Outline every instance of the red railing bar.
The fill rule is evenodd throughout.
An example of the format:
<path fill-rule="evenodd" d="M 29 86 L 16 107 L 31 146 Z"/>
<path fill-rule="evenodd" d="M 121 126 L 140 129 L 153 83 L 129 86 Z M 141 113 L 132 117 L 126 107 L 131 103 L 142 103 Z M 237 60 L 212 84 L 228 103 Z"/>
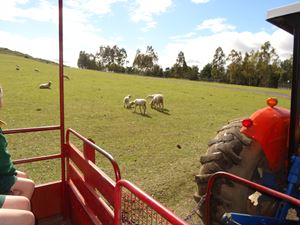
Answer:
<path fill-rule="evenodd" d="M 187 223 L 183 221 L 183 220 L 179 218 L 173 213 L 163 206 L 158 202 L 152 198 L 143 191 L 130 182 L 126 180 L 120 180 L 116 183 L 115 194 L 115 223 L 116 225 L 120 225 L 121 219 L 121 204 L 122 206 L 121 191 L 122 187 L 126 187 L 129 191 L 135 195 L 143 202 L 148 206 L 154 210 L 160 215 L 172 224 L 175 225 L 187 225 Z"/>
<path fill-rule="evenodd" d="M 21 164 L 34 162 L 41 161 L 49 160 L 54 159 L 61 158 L 61 154 L 55 154 L 46 156 L 35 157 L 23 159 L 14 160 L 13 163 L 16 164 Z"/>
<path fill-rule="evenodd" d="M 210 214 L 211 216 L 210 204 L 212 193 L 212 188 L 217 178 L 224 177 L 225 177 L 236 182 L 252 188 L 259 191 L 269 195 L 290 203 L 297 206 L 300 206 L 300 200 L 285 194 L 261 185 L 248 180 L 226 172 L 218 172 L 213 175 L 210 178 L 208 182 L 206 197 L 205 204 L 205 214 L 206 212 L 205 219 L 206 223 L 204 224 L 210 225 L 211 223 L 210 218 L 211 220 Z"/>
<path fill-rule="evenodd" d="M 94 225 L 102 225 L 102 224 L 99 219 L 91 209 L 86 204 L 84 199 L 79 191 L 75 185 L 72 181 L 73 180 L 68 180 L 68 186 L 69 186 L 71 191 L 74 195 L 75 196 L 77 201 L 79 202 L 86 214 Z M 86 224 L 91 224 L 89 223 L 88 223 Z"/>
<path fill-rule="evenodd" d="M 54 125 L 52 126 L 48 126 L 36 127 L 24 128 L 20 128 L 4 130 L 3 133 L 6 134 L 11 134 L 22 133 L 35 132 L 46 131 L 55 130 L 59 130 L 60 128 L 60 126 L 58 125 Z"/>
<path fill-rule="evenodd" d="M 120 180 L 121 179 L 121 175 L 119 167 L 117 163 L 113 157 L 109 153 L 92 142 L 86 138 L 82 136 L 82 135 L 70 128 L 68 128 L 66 134 L 66 140 L 67 144 L 70 144 L 70 133 L 74 134 L 74 135 L 93 148 L 108 159 L 111 163 L 113 166 L 115 174 L 116 182 Z"/>
<path fill-rule="evenodd" d="M 61 156 L 62 154 L 61 161 L 61 178 L 64 184 L 62 187 L 61 196 L 63 200 L 66 197 L 65 192 L 66 172 L 65 167 L 65 154 L 66 156 L 65 149 L 65 120 L 64 111 L 65 113 L 64 106 L 64 81 L 63 74 L 64 76 L 63 44 L 63 0 L 58 0 L 58 14 L 59 36 L 58 34 L 59 42 L 59 95 L 60 117 L 60 138 Z M 64 216 L 67 217 L 67 204 L 65 200 L 62 204 L 63 212 Z"/>

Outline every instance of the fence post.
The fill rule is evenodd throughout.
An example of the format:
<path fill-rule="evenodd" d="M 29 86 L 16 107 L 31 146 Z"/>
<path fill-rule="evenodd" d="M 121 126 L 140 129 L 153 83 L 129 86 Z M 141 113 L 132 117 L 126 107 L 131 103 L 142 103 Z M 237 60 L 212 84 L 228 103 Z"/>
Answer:
<path fill-rule="evenodd" d="M 84 142 L 83 146 L 83 150 L 84 158 L 87 160 L 89 160 L 95 164 L 95 149 L 85 142 Z M 93 177 L 89 176 L 89 174 L 84 173 L 84 178 L 86 182 L 92 186 L 92 181 Z M 87 139 L 93 143 L 96 143 L 91 139 Z"/>
<path fill-rule="evenodd" d="M 89 160 L 93 162 L 95 165 L 95 149 L 86 143 L 84 141 L 83 150 L 83 151 L 85 159 Z M 90 141 L 95 144 L 95 142 L 91 139 L 87 139 Z"/>

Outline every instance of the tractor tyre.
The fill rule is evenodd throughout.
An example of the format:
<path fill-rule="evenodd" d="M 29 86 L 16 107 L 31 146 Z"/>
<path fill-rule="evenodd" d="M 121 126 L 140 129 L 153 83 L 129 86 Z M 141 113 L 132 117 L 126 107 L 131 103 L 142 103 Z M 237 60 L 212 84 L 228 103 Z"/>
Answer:
<path fill-rule="evenodd" d="M 207 152 L 199 158 L 202 165 L 199 174 L 194 177 L 198 187 L 198 192 L 193 196 L 198 203 L 203 195 L 205 195 L 207 186 L 208 180 L 214 173 L 221 171 L 228 172 L 252 181 L 259 182 L 261 174 L 261 170 L 268 169 L 267 163 L 261 147 L 258 142 L 249 138 L 240 132 L 241 126 L 241 120 L 235 120 L 222 127 L 218 132 L 215 138 L 210 141 L 209 140 Z M 274 201 L 263 206 L 265 207 L 258 207 L 260 212 L 256 209 L 253 208 L 253 204 L 248 199 L 249 196 L 255 192 L 246 187 L 230 181 L 224 178 L 220 178 L 215 184 L 213 191 L 211 206 L 212 215 L 210 215 L 213 224 L 219 224 L 224 213 L 229 212 L 245 213 L 270 215 L 273 214 L 277 207 Z M 200 217 L 204 218 L 204 204 L 199 207 Z"/>

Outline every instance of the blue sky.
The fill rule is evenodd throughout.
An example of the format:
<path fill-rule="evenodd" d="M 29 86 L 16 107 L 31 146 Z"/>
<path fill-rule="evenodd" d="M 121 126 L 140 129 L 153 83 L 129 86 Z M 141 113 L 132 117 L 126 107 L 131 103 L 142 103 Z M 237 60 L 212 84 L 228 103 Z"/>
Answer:
<path fill-rule="evenodd" d="M 282 59 L 288 57 L 292 51 L 292 36 L 278 29 L 265 21 L 267 10 L 296 2 L 287 0 L 159 0 L 64 0 L 64 60 L 67 65 L 76 66 L 78 55 L 80 50 L 95 54 L 100 45 L 117 45 L 126 49 L 130 65 L 138 48 L 143 52 L 147 45 L 152 45 L 158 54 L 159 59 L 158 63 L 165 68 L 174 64 L 179 51 L 183 51 L 187 62 L 190 66 L 197 65 L 201 68 L 207 63 L 211 61 L 216 48 L 221 46 L 227 55 L 233 48 L 243 53 L 258 48 L 266 41 L 270 41 Z M 57 62 L 58 56 L 58 22 L 57 1 L 49 0 L 11 0 L 7 1 L 0 1 L 0 47 L 5 47 Z"/>

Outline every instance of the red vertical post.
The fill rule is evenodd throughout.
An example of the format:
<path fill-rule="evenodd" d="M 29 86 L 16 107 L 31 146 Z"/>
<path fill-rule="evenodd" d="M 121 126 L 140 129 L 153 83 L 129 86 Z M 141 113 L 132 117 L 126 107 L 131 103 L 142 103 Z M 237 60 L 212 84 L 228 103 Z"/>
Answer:
<path fill-rule="evenodd" d="M 65 136 L 64 109 L 64 84 L 63 75 L 64 71 L 63 56 L 63 0 L 58 0 L 59 16 L 59 69 L 59 90 L 60 96 L 59 94 L 60 112 L 60 137 L 61 159 L 61 173 L 62 187 L 62 191 L 61 196 L 63 200 L 67 199 L 66 196 L 66 192 L 65 163 Z M 66 201 L 62 201 L 62 207 L 64 215 L 67 217 L 67 208 L 68 206 Z"/>
<path fill-rule="evenodd" d="M 83 151 L 85 159 L 92 161 L 95 165 L 95 149 L 87 143 L 85 142 L 84 141 L 83 147 Z M 95 142 L 91 139 L 87 139 L 90 141 L 95 144 Z"/>
<path fill-rule="evenodd" d="M 83 153 L 86 160 L 89 160 L 95 164 L 95 149 L 90 145 L 86 142 L 84 142 L 83 147 Z M 87 183 L 89 184 L 93 183 L 90 181 L 95 178 L 93 177 L 92 177 L 88 174 L 84 174 L 84 178 Z M 93 143 L 96 143 L 91 139 L 87 139 Z"/>

